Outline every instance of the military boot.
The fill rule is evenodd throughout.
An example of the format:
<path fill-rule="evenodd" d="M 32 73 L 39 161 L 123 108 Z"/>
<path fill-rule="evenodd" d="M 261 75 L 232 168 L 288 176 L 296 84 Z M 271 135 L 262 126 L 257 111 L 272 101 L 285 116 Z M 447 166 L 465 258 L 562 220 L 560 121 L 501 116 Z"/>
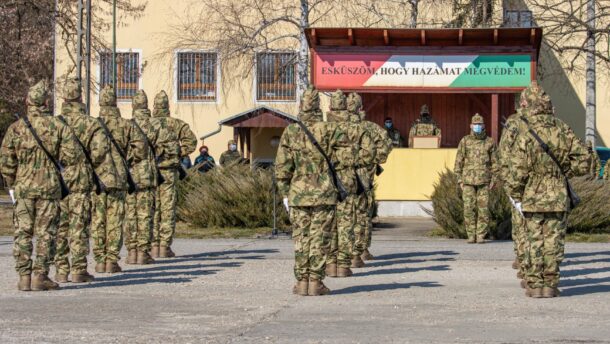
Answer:
<path fill-rule="evenodd" d="M 336 263 L 328 263 L 330 264 L 326 264 L 325 272 L 326 276 L 331 277 L 337 277 L 337 267 Z"/>
<path fill-rule="evenodd" d="M 297 282 L 293 288 L 293 293 L 297 295 L 304 296 L 308 296 L 309 281 L 309 277 L 304 277 L 304 278 L 298 281 Z"/>
<path fill-rule="evenodd" d="M 521 288 L 526 289 L 527 289 L 527 281 L 523 280 L 521 280 L 520 283 Z"/>
<path fill-rule="evenodd" d="M 517 258 L 513 261 L 512 265 L 512 269 L 514 269 L 518 270 L 520 268 L 520 264 L 518 259 Z"/>
<path fill-rule="evenodd" d="M 137 251 L 137 255 L 136 264 L 140 265 L 153 264 L 155 263 L 155 260 L 147 253 L 149 252 L 141 251 Z"/>
<path fill-rule="evenodd" d="M 315 279 L 310 279 L 308 285 L 308 295 L 311 296 L 317 296 L 326 295 L 330 293 L 330 289 L 327 288 L 322 282 L 322 281 Z"/>
<path fill-rule="evenodd" d="M 159 258 L 170 258 L 175 257 L 175 253 L 173 252 L 169 246 L 160 246 L 159 249 Z"/>
<path fill-rule="evenodd" d="M 473 237 L 469 237 L 467 241 L 468 244 L 472 244 L 476 243 L 476 239 Z"/>
<path fill-rule="evenodd" d="M 488 241 L 483 237 L 479 237 L 476 239 L 476 243 L 479 244 L 484 244 Z"/>
<path fill-rule="evenodd" d="M 356 256 L 352 259 L 351 264 L 351 268 L 361 268 L 365 266 L 365 264 L 361 258 L 359 257 L 361 256 Z"/>
<path fill-rule="evenodd" d="M 522 271 L 518 271 L 517 274 L 517 278 L 519 279 L 523 279 L 524 277 L 524 275 Z"/>
<path fill-rule="evenodd" d="M 151 248 L 150 252 L 150 256 L 153 258 L 158 258 L 159 256 L 159 246 L 157 245 L 152 245 Z"/>
<path fill-rule="evenodd" d="M 76 274 L 74 272 L 72 275 L 72 282 L 75 283 L 82 283 L 91 282 L 95 280 L 94 276 L 90 274 L 86 271 Z"/>
<path fill-rule="evenodd" d="M 126 264 L 130 264 L 132 265 L 137 263 L 137 250 L 135 249 L 129 249 L 128 254 L 128 256 L 126 260 Z"/>
<path fill-rule="evenodd" d="M 360 256 L 362 260 L 368 261 L 373 260 L 375 259 L 373 255 L 370 253 L 368 249 L 365 249 L 361 256 Z"/>
<path fill-rule="evenodd" d="M 531 288 L 527 287 L 525 295 L 528 297 L 535 298 L 542 298 L 543 296 L 542 292 L 542 288 Z"/>
<path fill-rule="evenodd" d="M 337 277 L 341 277 L 339 278 L 345 277 L 349 277 L 353 275 L 353 273 L 350 268 L 338 267 L 337 270 Z"/>
<path fill-rule="evenodd" d="M 557 288 L 549 287 L 546 287 L 542 288 L 542 297 L 547 298 L 552 298 L 560 296 L 560 293 L 558 289 Z"/>
<path fill-rule="evenodd" d="M 122 272 L 122 270 L 118 263 L 116 262 L 107 261 L 105 267 L 105 272 L 108 273 L 115 273 Z"/>
<path fill-rule="evenodd" d="M 96 273 L 105 273 L 106 271 L 106 264 L 104 263 L 96 263 L 95 270 Z"/>
<path fill-rule="evenodd" d="M 29 274 L 25 275 L 21 275 L 19 276 L 18 289 L 20 291 L 31 291 L 31 275 Z"/>
<path fill-rule="evenodd" d="M 35 291 L 56 290 L 59 289 L 59 285 L 56 283 L 50 280 L 47 275 L 43 274 L 37 274 L 35 273 L 32 279 L 31 288 L 34 292 Z"/>
<path fill-rule="evenodd" d="M 54 279 L 58 283 L 67 283 L 69 282 L 68 278 L 68 274 L 60 273 L 62 272 L 57 272 Z"/>

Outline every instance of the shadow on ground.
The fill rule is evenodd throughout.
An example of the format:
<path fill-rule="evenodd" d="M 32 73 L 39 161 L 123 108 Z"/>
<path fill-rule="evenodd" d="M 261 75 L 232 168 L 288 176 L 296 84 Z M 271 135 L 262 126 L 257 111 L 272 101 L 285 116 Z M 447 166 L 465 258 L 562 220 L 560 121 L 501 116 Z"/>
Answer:
<path fill-rule="evenodd" d="M 386 284 L 366 285 L 352 286 L 332 291 L 332 295 L 352 294 L 364 292 L 370 292 L 383 291 L 394 290 L 407 289 L 413 287 L 431 288 L 432 287 L 441 287 L 442 285 L 436 282 L 415 282 L 413 283 L 392 283 Z"/>

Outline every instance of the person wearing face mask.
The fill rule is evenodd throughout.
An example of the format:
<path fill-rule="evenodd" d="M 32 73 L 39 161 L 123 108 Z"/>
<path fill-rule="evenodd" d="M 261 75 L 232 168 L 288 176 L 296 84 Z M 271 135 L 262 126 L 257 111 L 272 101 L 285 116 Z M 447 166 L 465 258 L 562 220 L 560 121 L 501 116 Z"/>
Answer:
<path fill-rule="evenodd" d="M 213 157 L 209 155 L 209 150 L 207 146 L 203 145 L 204 146 L 201 146 L 199 150 L 200 154 L 195 160 L 195 167 L 196 165 L 198 171 L 202 173 L 203 173 L 207 172 L 215 167 L 215 161 Z"/>
<path fill-rule="evenodd" d="M 399 130 L 394 127 L 392 118 L 388 116 L 385 120 L 384 125 L 387 133 L 392 142 L 392 147 L 403 147 L 404 145 L 404 140 L 399 131 Z"/>
<path fill-rule="evenodd" d="M 242 163 L 244 160 L 242 156 L 242 153 L 237 150 L 237 145 L 235 140 L 228 140 L 228 150 L 222 153 L 219 162 L 221 166 L 225 167 L 231 165 L 238 164 Z"/>
<path fill-rule="evenodd" d="M 468 243 L 484 243 L 488 230 L 490 219 L 490 214 L 488 206 L 489 200 L 489 190 L 493 188 L 498 171 L 498 165 L 496 155 L 496 145 L 492 138 L 488 137 L 485 131 L 483 116 L 476 114 L 471 119 L 471 134 L 465 137 L 459 142 L 454 171 L 457 176 L 458 182 L 462 191 L 464 204 L 464 223 L 468 237 Z"/>
<path fill-rule="evenodd" d="M 420 114 L 420 118 L 415 121 L 412 126 L 409 133 L 409 147 L 413 148 L 413 138 L 420 136 L 437 136 L 440 140 L 441 134 L 441 130 L 434 121 L 431 116 L 428 106 L 425 103 L 421 108 Z"/>

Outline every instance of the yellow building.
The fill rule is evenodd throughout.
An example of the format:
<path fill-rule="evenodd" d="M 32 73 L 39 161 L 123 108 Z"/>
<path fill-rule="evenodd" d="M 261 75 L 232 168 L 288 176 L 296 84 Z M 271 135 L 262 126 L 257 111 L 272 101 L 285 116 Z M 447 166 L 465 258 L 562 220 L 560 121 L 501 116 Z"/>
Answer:
<path fill-rule="evenodd" d="M 391 116 L 404 137 L 423 104 L 429 105 L 432 115 L 444 131 L 440 149 L 394 149 L 378 182 L 377 197 L 380 201 L 380 213 L 384 215 L 423 215 L 420 204 L 426 205 L 440 171 L 453 167 L 458 140 L 468 133 L 468 119 L 475 112 L 480 112 L 487 120 L 490 134 L 497 139 L 502 119 L 514 110 L 515 96 L 538 72 L 556 66 L 557 62 L 546 52 L 538 63 L 541 31 L 528 29 L 442 30 L 378 30 L 348 29 L 355 23 L 346 16 L 336 16 L 315 25 L 347 27 L 334 30 L 308 30 L 311 59 L 312 83 L 327 92 L 337 87 L 362 93 L 365 107 L 370 119 L 382 125 L 385 117 Z M 186 44 L 182 47 L 167 43 L 187 15 L 201 11 L 196 2 L 184 0 L 171 1 L 149 0 L 143 15 L 117 29 L 118 82 L 119 107 L 124 117 L 131 117 L 131 97 L 140 87 L 148 93 L 150 104 L 158 91 L 164 90 L 169 94 L 171 115 L 186 121 L 209 148 L 211 155 L 217 159 L 224 150 L 229 139 L 238 138 L 240 150 L 254 163 L 268 164 L 273 161 L 283 127 L 295 119 L 298 112 L 297 69 L 293 62 L 298 53 L 298 47 L 290 44 L 284 47 L 273 44 L 273 52 L 260 49 L 239 61 L 226 62 L 220 52 L 204 45 Z M 554 100 L 558 115 L 569 123 L 579 135 L 584 136 L 584 80 L 555 73 L 542 79 L 543 84 Z M 381 62 L 372 73 L 399 73 L 390 65 L 392 58 L 401 59 L 405 72 L 409 63 L 416 69 L 436 64 L 444 75 L 433 77 L 429 75 L 393 75 L 364 79 L 329 69 L 330 63 L 343 63 L 347 66 Z M 597 118 L 600 147 L 610 141 L 610 100 L 605 96 L 610 90 L 607 84 L 598 83 Z M 105 52 L 93 57 L 92 76 L 98 84 L 111 83 L 111 53 Z M 498 10 L 494 17 L 504 18 L 513 26 L 530 27 L 532 17 L 526 6 L 505 12 Z M 513 74 L 474 79 L 461 75 L 450 77 L 451 70 L 442 66 L 456 66 L 466 71 L 473 65 L 472 74 L 491 67 Z M 56 74 L 59 80 L 73 68 L 63 44 L 57 44 Z M 92 91 L 91 114 L 96 116 L 99 110 L 97 89 Z M 422 22 L 434 12 L 422 12 Z M 506 55 L 507 50 L 513 52 L 509 59 L 495 57 Z M 111 32 L 105 32 L 107 40 L 111 41 Z M 328 98 L 324 97 L 322 105 L 327 106 Z M 328 55 L 329 51 L 344 58 Z"/>

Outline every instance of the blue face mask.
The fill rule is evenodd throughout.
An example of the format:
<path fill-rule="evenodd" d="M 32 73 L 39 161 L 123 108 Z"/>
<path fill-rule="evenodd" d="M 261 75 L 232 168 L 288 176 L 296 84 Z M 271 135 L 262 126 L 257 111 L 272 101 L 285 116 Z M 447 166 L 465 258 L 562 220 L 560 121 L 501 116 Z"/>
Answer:
<path fill-rule="evenodd" d="M 484 126 L 480 124 L 475 124 L 472 129 L 475 134 L 479 134 L 483 132 L 484 130 Z"/>
<path fill-rule="evenodd" d="M 392 122 L 388 122 L 390 121 L 386 122 L 385 123 L 385 127 L 389 129 L 392 128 L 393 125 Z"/>

